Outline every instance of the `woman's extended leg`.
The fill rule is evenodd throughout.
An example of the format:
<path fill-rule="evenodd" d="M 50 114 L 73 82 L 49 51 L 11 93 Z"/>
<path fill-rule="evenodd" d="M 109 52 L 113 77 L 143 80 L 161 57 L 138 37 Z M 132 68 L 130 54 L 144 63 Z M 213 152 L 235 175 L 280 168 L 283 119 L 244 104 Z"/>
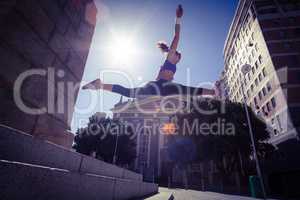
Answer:
<path fill-rule="evenodd" d="M 97 79 L 93 81 L 84 86 L 83 85 L 83 89 L 91 89 L 96 90 L 101 89 L 120 94 L 121 95 L 132 98 L 135 98 L 139 96 L 146 95 L 158 95 L 162 96 L 179 95 L 188 95 L 192 96 L 207 95 L 214 95 L 215 93 L 214 89 L 210 89 L 191 87 L 185 86 L 180 84 L 167 81 L 156 81 L 150 82 L 146 85 L 143 87 L 131 88 L 127 88 L 117 84 L 106 84 L 102 83 L 100 79 Z"/>
<path fill-rule="evenodd" d="M 125 96 L 131 98 L 135 98 L 139 96 L 146 95 L 161 95 L 160 93 L 160 89 L 159 84 L 158 84 L 155 82 L 150 82 L 146 85 L 144 87 L 130 88 L 124 87 L 120 85 L 116 84 L 106 84 L 102 83 L 100 79 L 97 79 L 89 83 L 82 87 L 82 89 L 89 89 L 96 90 L 101 89 L 112 92 L 117 93 L 123 96 Z"/>
<path fill-rule="evenodd" d="M 167 82 L 163 84 L 161 88 L 161 94 L 162 92 L 163 96 L 176 95 L 188 95 L 192 96 L 207 95 L 215 95 L 215 90 L 213 89 L 200 88 L 192 87 L 187 86 L 172 82 Z"/>
<path fill-rule="evenodd" d="M 112 92 L 117 93 L 123 96 L 130 97 L 128 98 L 133 98 L 137 97 L 137 91 L 141 89 L 139 88 L 127 88 L 117 84 L 116 84 L 112 85 L 111 93 Z"/>

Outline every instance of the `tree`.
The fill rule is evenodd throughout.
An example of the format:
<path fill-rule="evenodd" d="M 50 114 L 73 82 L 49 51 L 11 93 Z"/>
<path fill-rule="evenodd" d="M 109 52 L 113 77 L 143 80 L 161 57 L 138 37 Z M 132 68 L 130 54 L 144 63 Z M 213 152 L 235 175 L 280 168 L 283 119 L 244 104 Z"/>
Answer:
<path fill-rule="evenodd" d="M 173 118 L 177 125 L 177 134 L 182 136 L 171 136 L 174 137 L 180 137 L 184 136 L 192 138 L 197 148 L 195 159 L 190 163 L 197 162 L 204 162 L 213 160 L 222 178 L 223 182 L 226 178 L 231 176 L 233 172 L 238 172 L 244 176 L 255 173 L 254 163 L 252 159 L 251 160 L 253 154 L 247 121 L 243 105 L 239 103 L 225 102 L 204 98 L 193 101 L 189 110 L 185 112 L 176 114 L 174 118 Z M 266 141 L 270 137 L 266 128 L 266 124 L 261 120 L 256 117 L 248 106 L 255 139 L 255 144 L 257 149 L 258 155 L 260 159 L 267 159 L 274 149 L 275 148 Z"/>
<path fill-rule="evenodd" d="M 94 153 L 96 158 L 102 160 L 106 162 L 112 163 L 117 139 L 118 136 L 117 148 L 117 152 L 116 153 L 117 157 L 116 164 L 123 166 L 130 165 L 134 160 L 136 156 L 136 145 L 133 139 L 134 133 L 131 128 L 126 126 L 121 122 L 117 120 L 113 120 L 109 118 L 100 118 L 94 115 L 89 118 L 89 122 L 87 127 L 83 128 L 77 130 L 76 135 L 74 139 L 74 143 L 73 148 L 78 152 L 86 155 L 90 155 Z"/>

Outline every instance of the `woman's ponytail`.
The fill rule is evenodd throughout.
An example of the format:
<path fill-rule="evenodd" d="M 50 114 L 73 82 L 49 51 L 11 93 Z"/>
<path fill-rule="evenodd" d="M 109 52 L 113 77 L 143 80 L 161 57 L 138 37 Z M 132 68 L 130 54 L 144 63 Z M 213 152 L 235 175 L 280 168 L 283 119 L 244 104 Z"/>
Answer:
<path fill-rule="evenodd" d="M 169 46 L 165 43 L 167 42 L 161 41 L 160 40 L 157 44 L 157 47 L 164 53 L 170 52 L 169 51 Z"/>

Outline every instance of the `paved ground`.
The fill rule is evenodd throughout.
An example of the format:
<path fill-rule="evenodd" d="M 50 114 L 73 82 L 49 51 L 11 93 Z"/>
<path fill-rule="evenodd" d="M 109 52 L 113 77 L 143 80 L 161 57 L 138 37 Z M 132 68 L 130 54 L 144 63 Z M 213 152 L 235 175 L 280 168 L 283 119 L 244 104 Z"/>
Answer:
<path fill-rule="evenodd" d="M 143 200 L 172 200 L 171 194 L 172 195 L 174 196 L 173 200 L 258 200 L 254 198 L 240 196 L 232 195 L 228 195 L 219 193 L 209 192 L 204 192 L 192 190 L 175 189 L 159 188 L 159 194 L 153 196 L 145 199 Z"/>

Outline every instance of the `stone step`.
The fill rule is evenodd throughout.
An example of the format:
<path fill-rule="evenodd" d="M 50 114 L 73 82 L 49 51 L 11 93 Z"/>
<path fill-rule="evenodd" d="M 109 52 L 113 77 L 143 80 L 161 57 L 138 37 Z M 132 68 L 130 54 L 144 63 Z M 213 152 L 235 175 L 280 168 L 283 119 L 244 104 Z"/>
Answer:
<path fill-rule="evenodd" d="M 133 172 L 107 163 L 72 151 L 70 150 L 54 144 L 50 142 L 35 138 L 33 136 L 17 130 L 0 124 L 0 159 L 4 160 L 15 161 L 23 163 L 27 163 L 37 165 L 45 166 L 53 168 L 64 169 L 69 171 L 89 174 L 93 174 L 110 177 L 133 180 L 142 181 L 142 175 Z"/>
<path fill-rule="evenodd" d="M 88 200 L 117 200 L 130 199 L 152 194 L 157 190 L 157 185 L 149 183 L 144 183 L 140 181 L 121 179 L 89 174 L 84 174 L 67 170 L 52 168 L 36 165 L 10 161 L 0 160 L 0 199 L 18 200 L 22 199 L 49 200 L 81 199 Z"/>

